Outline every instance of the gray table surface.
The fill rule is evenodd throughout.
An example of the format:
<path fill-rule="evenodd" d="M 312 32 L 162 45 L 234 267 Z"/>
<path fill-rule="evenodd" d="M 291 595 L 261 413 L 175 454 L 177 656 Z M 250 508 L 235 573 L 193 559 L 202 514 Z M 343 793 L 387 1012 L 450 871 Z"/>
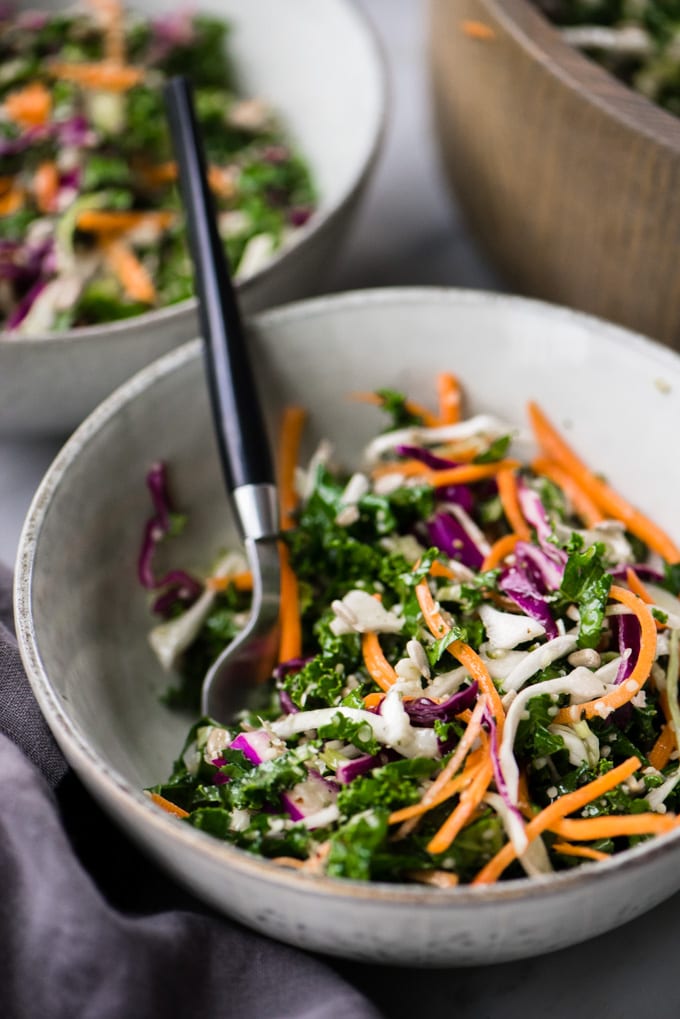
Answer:
<path fill-rule="evenodd" d="M 333 290 L 392 285 L 446 285 L 502 290 L 503 285 L 475 246 L 440 174 L 430 117 L 425 50 L 425 5 L 419 0 L 355 0 L 374 25 L 385 51 L 390 89 L 390 118 L 382 154 L 349 242 L 339 256 L 329 287 Z M 502 1016 L 506 1019 L 547 1016 L 553 1019 L 642 1019 L 677 1015 L 680 991 L 675 976 L 675 937 L 680 929 L 680 898 L 679 894 L 645 916 L 608 935 L 558 953 L 518 963 L 460 970 L 454 975 L 436 971 L 427 982 L 432 1001 L 440 1003 L 451 991 L 450 1010 L 460 1019 Z M 13 563 L 24 516 L 42 475 L 64 439 L 58 438 L 38 441 L 0 441 L 0 562 Z M 397 980 L 394 994 L 380 994 L 394 1016 L 418 1014 L 423 1009 L 422 981 Z M 371 974 L 368 970 L 363 981 L 370 994 Z M 380 982 L 389 983 L 391 979 L 382 972 Z"/>

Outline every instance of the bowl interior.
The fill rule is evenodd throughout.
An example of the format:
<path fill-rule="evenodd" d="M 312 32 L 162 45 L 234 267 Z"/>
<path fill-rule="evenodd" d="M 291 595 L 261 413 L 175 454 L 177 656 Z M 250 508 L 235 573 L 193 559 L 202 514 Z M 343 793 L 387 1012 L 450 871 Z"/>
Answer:
<path fill-rule="evenodd" d="M 153 460 L 167 460 L 176 508 L 190 513 L 186 533 L 161 548 L 155 565 L 206 569 L 218 551 L 235 541 L 211 433 L 199 346 L 195 344 L 177 350 L 132 379 L 90 417 L 62 451 L 37 495 L 24 532 L 19 559 L 19 625 L 24 651 L 34 646 L 43 669 L 30 656 L 26 661 L 40 701 L 66 750 L 75 738 L 91 757 L 117 773 L 132 793 L 164 777 L 181 744 L 188 719 L 162 706 L 157 698 L 168 682 L 147 646 L 147 634 L 152 620 L 135 572 L 143 525 L 151 510 L 143 478 Z M 593 467 L 679 539 L 680 473 L 668 470 L 668 444 L 680 417 L 680 358 L 652 343 L 587 317 L 533 302 L 485 294 L 435 290 L 368 292 L 316 300 L 264 314 L 252 326 L 253 349 L 273 443 L 282 406 L 295 401 L 309 410 L 305 452 L 309 454 L 322 436 L 332 439 L 338 458 L 352 464 L 360 447 L 383 423 L 378 411 L 347 399 L 350 392 L 387 386 L 408 391 L 417 400 L 433 403 L 435 372 L 448 368 L 463 379 L 468 411 L 492 411 L 514 423 L 525 424 L 525 401 L 536 398 Z"/>

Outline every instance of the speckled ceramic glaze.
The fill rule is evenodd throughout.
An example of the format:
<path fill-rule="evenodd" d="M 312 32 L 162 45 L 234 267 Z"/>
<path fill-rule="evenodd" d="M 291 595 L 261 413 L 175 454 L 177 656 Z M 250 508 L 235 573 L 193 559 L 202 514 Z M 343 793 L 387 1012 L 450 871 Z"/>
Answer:
<path fill-rule="evenodd" d="M 158 698 L 167 681 L 147 646 L 148 602 L 135 577 L 141 529 L 150 509 L 143 476 L 153 459 L 168 460 L 176 504 L 189 512 L 190 526 L 173 545 L 172 560 L 201 569 L 233 536 L 210 426 L 198 342 L 178 349 L 131 379 L 92 414 L 63 449 L 39 489 L 25 524 L 17 565 L 16 614 L 22 656 L 38 700 L 69 761 L 103 806 L 156 860 L 215 907 L 268 934 L 308 948 L 359 959 L 423 965 L 491 963 L 563 947 L 628 921 L 680 887 L 680 832 L 662 837 L 610 860 L 557 875 L 484 887 L 442 890 L 408 886 L 370 885 L 298 874 L 226 846 L 162 813 L 140 791 L 165 777 L 183 739 L 188 720 L 161 705 Z M 347 392 L 385 386 L 407 389 L 414 399 L 432 401 L 435 372 L 449 368 L 463 378 L 469 411 L 488 410 L 521 424 L 527 399 L 537 398 L 589 462 L 679 539 L 680 472 L 671 470 L 669 453 L 680 423 L 680 357 L 642 338 L 593 319 L 539 303 L 480 293 L 431 290 L 390 290 L 358 293 L 309 301 L 264 314 L 255 320 L 251 337 L 273 438 L 282 406 L 293 400 L 309 408 L 307 451 L 324 435 L 334 439 L 338 456 L 348 462 L 379 424 L 376 410 L 347 401 Z"/>
<path fill-rule="evenodd" d="M 202 0 L 194 8 L 227 19 L 232 25 L 228 46 L 242 94 L 263 97 L 274 106 L 310 167 L 319 197 L 317 213 L 267 266 L 239 284 L 240 298 L 247 313 L 319 292 L 325 270 L 341 244 L 378 151 L 385 114 L 384 66 L 371 32 L 351 0 Z M 68 433 L 97 403 L 134 372 L 198 333 L 197 305 L 194 299 L 126 321 L 30 338 L 0 333 L 0 435 Z M 165 0 L 131 0 L 127 6 L 152 16 L 168 12 Z M 42 0 L 18 6 L 62 10 L 62 0 Z"/>

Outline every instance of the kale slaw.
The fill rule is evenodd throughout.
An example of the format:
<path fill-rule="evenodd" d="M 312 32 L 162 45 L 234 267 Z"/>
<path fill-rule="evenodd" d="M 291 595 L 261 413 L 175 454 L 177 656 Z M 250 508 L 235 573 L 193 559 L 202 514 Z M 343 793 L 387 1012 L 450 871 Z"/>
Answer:
<path fill-rule="evenodd" d="M 0 327 L 17 337 L 116 321 L 191 297 L 193 285 L 162 102 L 162 83 L 167 75 L 190 74 L 209 161 L 209 178 L 218 209 L 219 227 L 235 276 L 245 278 L 262 268 L 278 248 L 291 242 L 313 213 L 315 199 L 308 169 L 287 138 L 272 109 L 262 99 L 238 97 L 226 46 L 229 27 L 224 21 L 182 10 L 151 19 L 123 10 L 116 0 L 92 0 L 91 9 L 69 8 L 60 13 L 14 12 L 2 5 L 0 22 Z"/>
<path fill-rule="evenodd" d="M 520 457 L 527 436 L 487 413 L 460 420 L 460 390 L 454 376 L 442 375 L 438 416 L 387 389 L 371 398 L 390 414 L 391 426 L 367 444 L 360 469 L 351 474 L 333 463 L 331 448 L 323 442 L 306 467 L 281 479 L 285 547 L 281 661 L 273 673 L 266 705 L 227 728 L 202 718 L 193 726 L 169 780 L 149 791 L 157 803 L 196 827 L 283 865 L 350 879 L 420 882 L 441 887 L 546 873 L 601 859 L 675 827 L 680 785 L 678 680 L 680 627 L 680 552 L 669 537 L 584 466 L 535 404 L 528 409 L 540 453 L 529 462 Z M 152 562 L 157 544 L 182 528 L 186 520 L 171 512 L 164 466 L 157 463 L 147 478 L 156 511 L 147 526 L 140 559 L 140 581 L 155 594 L 153 608 L 164 620 L 151 632 L 151 642 L 165 668 L 179 667 L 183 678 L 166 699 L 194 707 L 206 667 L 244 623 L 249 603 L 249 574 L 239 551 L 224 554 L 204 580 L 178 569 L 156 578 Z M 284 463 L 291 460 L 301 413 L 291 411 L 283 421 Z"/>
<path fill-rule="evenodd" d="M 678 40 L 680 36 L 680 3 L 676 0 L 534 0 L 535 5 L 558 26 L 565 40 L 595 60 L 622 81 L 674 115 L 680 115 L 680 60 L 678 56 Z"/>

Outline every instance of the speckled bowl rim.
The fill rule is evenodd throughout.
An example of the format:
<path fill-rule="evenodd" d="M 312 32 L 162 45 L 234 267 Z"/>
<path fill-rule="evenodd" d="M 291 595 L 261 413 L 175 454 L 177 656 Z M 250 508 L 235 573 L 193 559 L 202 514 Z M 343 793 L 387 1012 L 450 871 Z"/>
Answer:
<path fill-rule="evenodd" d="M 557 29 L 542 12 L 527 0 L 513 0 L 554 35 L 549 48 L 545 47 L 516 21 L 512 11 L 507 9 L 503 0 L 481 0 L 482 4 L 504 25 L 506 31 L 538 62 L 542 64 L 546 72 L 559 80 L 566 87 L 579 95 L 582 100 L 596 107 L 627 127 L 673 150 L 680 150 L 680 118 L 676 117 L 618 79 L 604 68 L 562 39 Z M 590 87 L 607 82 L 606 94 L 601 94 Z M 577 77 L 573 68 L 579 68 L 581 72 Z"/>
<path fill-rule="evenodd" d="M 587 887 L 622 869 L 641 875 L 648 864 L 663 854 L 679 849 L 680 829 L 626 850 L 606 861 L 586 863 L 573 870 L 481 886 L 460 885 L 451 889 L 434 889 L 427 886 L 361 882 L 302 873 L 282 867 L 224 843 L 165 814 L 92 749 L 86 734 L 64 712 L 42 660 L 32 617 L 32 587 L 42 526 L 56 491 L 68 481 L 69 470 L 85 447 L 121 409 L 159 381 L 200 356 L 201 340 L 194 340 L 176 349 L 140 371 L 105 400 L 72 435 L 49 468 L 34 497 L 21 534 L 15 572 L 14 606 L 19 649 L 31 686 L 49 726 L 71 765 L 91 789 L 100 794 L 107 810 L 115 807 L 130 820 L 129 828 L 134 838 L 137 829 L 153 829 L 171 845 L 178 842 L 191 852 L 271 886 L 283 886 L 305 895 L 359 903 L 369 901 L 395 906 L 414 905 L 453 911 L 459 905 L 493 908 L 527 898 L 544 900 L 565 895 L 576 886 Z M 486 305 L 511 312 L 517 308 L 550 321 L 573 321 L 592 334 L 607 337 L 676 376 L 680 385 L 680 356 L 642 336 L 589 315 L 536 300 L 482 291 L 432 287 L 403 288 L 396 287 L 350 292 L 297 302 L 256 315 L 254 321 L 267 326 L 325 316 L 339 309 L 416 304 L 455 307 Z"/>
<path fill-rule="evenodd" d="M 277 273 L 289 255 L 307 246 L 315 237 L 324 237 L 334 226 L 375 167 L 386 132 L 389 108 L 389 93 L 386 56 L 381 42 L 366 13 L 349 0 L 336 0 L 355 23 L 359 33 L 363 33 L 369 50 L 375 73 L 378 100 L 374 133 L 344 190 L 332 203 L 319 206 L 307 223 L 298 230 L 290 241 L 275 252 L 261 269 L 236 284 L 241 301 L 247 300 L 250 293 Z M 195 296 L 127 319 L 91 326 L 82 326 L 63 331 L 20 336 L 15 333 L 0 330 L 0 345 L 20 344 L 22 350 L 44 349 L 45 345 L 64 346 L 88 342 L 112 342 L 135 331 L 158 326 L 190 313 L 198 314 L 198 303 Z"/>

